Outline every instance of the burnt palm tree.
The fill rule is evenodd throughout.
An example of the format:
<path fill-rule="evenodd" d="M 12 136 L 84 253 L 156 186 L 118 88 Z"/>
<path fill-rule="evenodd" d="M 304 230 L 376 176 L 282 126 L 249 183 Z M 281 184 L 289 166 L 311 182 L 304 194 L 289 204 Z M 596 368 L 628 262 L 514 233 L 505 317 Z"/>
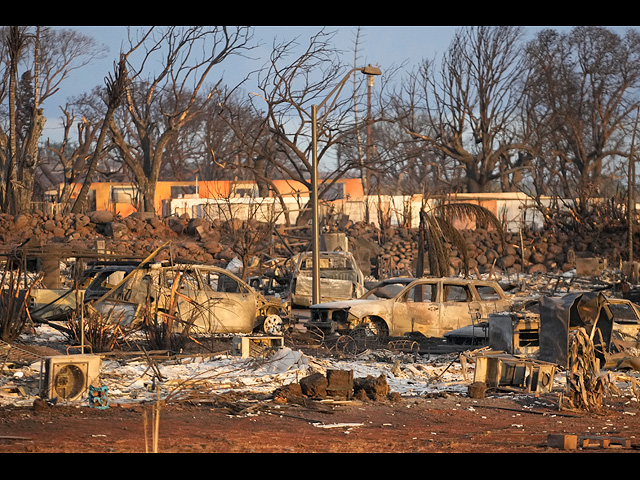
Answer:
<path fill-rule="evenodd" d="M 496 228 L 504 245 L 504 233 L 502 225 L 496 216 L 489 210 L 483 206 L 467 203 L 458 202 L 454 203 L 442 203 L 426 209 L 423 207 L 420 212 L 420 217 L 418 247 L 418 255 L 416 269 L 416 277 L 423 277 L 425 264 L 425 254 L 428 259 L 430 273 L 435 276 L 445 277 L 449 275 L 449 250 L 446 246 L 447 242 L 456 247 L 462 256 L 465 274 L 468 274 L 468 259 L 466 243 L 462 235 L 454 225 L 454 221 L 474 218 L 478 224 Z"/>

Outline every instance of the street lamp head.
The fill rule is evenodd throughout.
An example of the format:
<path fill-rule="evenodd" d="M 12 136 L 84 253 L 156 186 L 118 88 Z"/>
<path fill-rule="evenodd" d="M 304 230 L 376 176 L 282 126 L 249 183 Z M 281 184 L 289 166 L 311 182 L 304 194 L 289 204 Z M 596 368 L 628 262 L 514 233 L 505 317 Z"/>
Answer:
<path fill-rule="evenodd" d="M 361 73 L 362 73 L 366 75 L 381 75 L 381 71 L 380 69 L 369 64 L 369 65 L 360 69 Z"/>

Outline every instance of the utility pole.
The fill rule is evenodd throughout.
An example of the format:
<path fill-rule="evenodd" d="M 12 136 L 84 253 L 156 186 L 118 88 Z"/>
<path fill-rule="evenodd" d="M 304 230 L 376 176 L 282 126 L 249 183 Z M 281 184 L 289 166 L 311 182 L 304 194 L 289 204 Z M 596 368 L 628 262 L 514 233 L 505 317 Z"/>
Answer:
<path fill-rule="evenodd" d="M 366 158 L 366 162 L 363 168 L 362 177 L 364 192 L 367 196 L 369 192 L 369 175 L 368 166 L 371 163 L 373 146 L 372 139 L 372 121 L 371 108 L 372 90 L 375 80 L 375 75 L 367 75 L 368 90 L 367 99 L 367 137 Z"/>
<path fill-rule="evenodd" d="M 638 121 L 638 117 L 640 114 L 640 107 L 638 107 L 636 111 L 636 119 L 633 132 L 628 167 L 628 259 L 630 272 L 634 272 L 633 265 L 634 256 L 633 249 L 634 222 L 635 216 L 635 139 Z M 638 281 L 634 277 L 633 281 Z"/>

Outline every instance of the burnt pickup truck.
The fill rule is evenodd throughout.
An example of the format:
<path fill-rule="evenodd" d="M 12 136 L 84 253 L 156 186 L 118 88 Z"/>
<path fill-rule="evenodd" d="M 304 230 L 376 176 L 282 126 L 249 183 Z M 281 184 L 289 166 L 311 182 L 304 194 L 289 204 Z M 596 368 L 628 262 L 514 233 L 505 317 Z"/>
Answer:
<path fill-rule="evenodd" d="M 319 288 L 320 302 L 354 299 L 364 294 L 365 290 L 364 283 L 364 276 L 354 257 L 350 252 L 342 251 L 319 252 L 319 265 L 320 283 Z M 292 257 L 293 269 L 290 290 L 292 306 L 309 307 L 312 303 L 312 282 L 313 259 L 311 253 L 306 252 Z"/>

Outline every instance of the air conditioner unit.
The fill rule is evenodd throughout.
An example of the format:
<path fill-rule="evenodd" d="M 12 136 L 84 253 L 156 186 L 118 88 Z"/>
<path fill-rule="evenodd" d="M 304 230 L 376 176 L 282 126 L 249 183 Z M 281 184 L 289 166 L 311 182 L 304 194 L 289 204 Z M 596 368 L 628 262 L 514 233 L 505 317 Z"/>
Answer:
<path fill-rule="evenodd" d="M 60 355 L 43 358 L 44 372 L 41 393 L 43 397 L 52 400 L 56 399 L 71 401 L 80 398 L 88 391 L 90 386 L 97 387 L 101 365 L 101 357 L 90 354 L 80 354 L 76 355 Z"/>

